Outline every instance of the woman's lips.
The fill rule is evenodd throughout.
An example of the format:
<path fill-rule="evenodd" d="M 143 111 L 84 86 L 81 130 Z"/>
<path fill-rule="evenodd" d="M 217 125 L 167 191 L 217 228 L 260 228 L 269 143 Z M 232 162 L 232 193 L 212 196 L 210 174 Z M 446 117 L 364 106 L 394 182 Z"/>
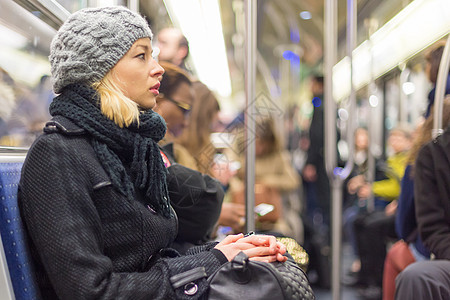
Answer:
<path fill-rule="evenodd" d="M 159 95 L 159 91 L 160 83 L 155 84 L 152 88 L 151 86 L 150 90 L 155 96 Z"/>

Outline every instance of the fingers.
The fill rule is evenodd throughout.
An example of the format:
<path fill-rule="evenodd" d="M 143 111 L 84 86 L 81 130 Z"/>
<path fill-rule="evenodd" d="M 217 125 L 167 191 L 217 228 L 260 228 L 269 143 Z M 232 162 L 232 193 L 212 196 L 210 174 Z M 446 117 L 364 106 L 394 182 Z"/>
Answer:
<path fill-rule="evenodd" d="M 282 262 L 283 262 L 287 261 L 288 257 L 283 255 L 279 253 L 277 255 L 277 261 Z"/>
<path fill-rule="evenodd" d="M 287 250 L 285 245 L 283 243 L 279 242 L 277 242 L 277 246 L 278 252 L 279 253 L 282 255 L 284 255 L 285 254 Z"/>
<path fill-rule="evenodd" d="M 268 248 L 271 254 L 275 254 L 278 250 L 279 247 L 276 239 L 274 236 L 266 235 L 252 235 L 245 237 L 242 239 L 238 241 L 244 243 L 250 243 L 254 245 L 255 246 L 264 246 Z"/>
<path fill-rule="evenodd" d="M 243 238 L 245 236 L 241 233 L 234 235 L 229 235 L 223 239 L 220 243 L 220 244 L 225 245 L 233 243 L 238 241 L 238 240 Z"/>
<path fill-rule="evenodd" d="M 261 256 L 251 257 L 250 260 L 255 261 L 265 262 L 269 263 L 277 261 L 277 255 L 268 255 L 270 256 L 266 256 L 260 257 Z M 244 252 L 245 254 L 245 251 Z"/>
<path fill-rule="evenodd" d="M 269 263 L 277 261 L 279 262 L 283 262 L 287 261 L 288 258 L 287 257 L 282 255 L 279 253 L 275 255 L 261 256 L 256 256 L 249 258 L 250 260 L 255 261 L 267 262 Z M 246 252 L 245 250 L 244 253 Z"/>

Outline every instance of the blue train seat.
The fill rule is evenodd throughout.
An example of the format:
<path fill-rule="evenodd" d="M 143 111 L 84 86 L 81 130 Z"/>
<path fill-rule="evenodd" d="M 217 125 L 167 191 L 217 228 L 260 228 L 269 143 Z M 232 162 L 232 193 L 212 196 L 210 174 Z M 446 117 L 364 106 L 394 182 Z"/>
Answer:
<path fill-rule="evenodd" d="M 13 290 L 9 292 L 11 294 L 11 299 L 40 299 L 32 266 L 30 253 L 25 236 L 23 225 L 19 211 L 17 197 L 19 179 L 23 162 L 8 162 L 6 163 L 0 163 L 0 224 L 1 242 L 3 245 L 4 254 L 7 264 L 7 270 L 1 270 L 6 277 L 9 272 L 10 280 L 6 279 L 7 288 L 12 286 Z"/>

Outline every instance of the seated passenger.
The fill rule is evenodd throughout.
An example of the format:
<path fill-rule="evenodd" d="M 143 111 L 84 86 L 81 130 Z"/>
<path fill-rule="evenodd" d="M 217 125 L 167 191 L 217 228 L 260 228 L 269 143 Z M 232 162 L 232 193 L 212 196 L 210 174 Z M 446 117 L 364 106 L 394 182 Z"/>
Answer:
<path fill-rule="evenodd" d="M 434 119 L 433 109 L 430 115 L 417 131 L 414 144 L 409 154 L 408 163 L 401 185 L 401 193 L 398 201 L 398 205 L 396 215 L 396 232 L 401 240 L 394 244 L 388 253 L 385 261 L 383 279 L 383 300 L 394 299 L 395 285 L 395 278 L 406 266 L 416 261 L 428 260 L 430 257 L 430 251 L 424 245 L 418 233 L 415 207 L 414 202 L 414 163 L 421 147 L 432 139 L 432 131 Z M 444 128 L 448 123 L 450 126 L 450 97 L 444 102 L 443 111 L 443 120 Z"/>
<path fill-rule="evenodd" d="M 291 213 L 295 214 L 294 218 L 299 218 L 300 212 L 285 209 L 282 196 L 289 192 L 296 190 L 300 183 L 298 174 L 294 169 L 291 162 L 289 154 L 281 148 L 278 135 L 275 130 L 274 120 L 269 117 L 264 117 L 257 121 L 255 137 L 255 206 L 262 203 L 273 205 L 273 210 L 265 215 L 257 217 L 256 222 L 256 229 L 260 231 L 274 231 L 290 237 L 296 238 L 294 231 L 297 228 L 291 228 L 288 222 Z M 241 168 L 230 182 L 230 192 L 232 197 L 232 201 L 236 203 L 244 204 L 244 168 Z M 236 160 L 240 162 L 241 166 L 245 166 L 245 159 L 243 149 L 247 146 L 243 140 L 238 147 Z M 301 236 L 298 240 L 302 240 Z"/>
<path fill-rule="evenodd" d="M 450 127 L 448 123 L 445 132 L 433 141 L 426 144 L 419 152 L 415 165 L 414 192 L 417 222 L 419 233 L 424 245 L 428 248 L 435 258 L 434 260 L 417 262 L 410 265 L 397 276 L 395 298 L 412 300 L 425 299 L 441 300 L 450 299 L 450 183 Z M 450 96 L 444 101 L 450 101 Z"/>
<path fill-rule="evenodd" d="M 229 236 L 219 243 L 212 243 L 190 249 L 188 255 L 182 256 L 168 247 L 177 235 L 177 219 L 169 203 L 165 168 L 157 142 L 165 136 L 166 128 L 164 120 L 153 111 L 160 81 L 164 71 L 152 57 L 151 30 L 141 16 L 123 7 L 116 6 L 81 10 L 71 15 L 58 31 L 51 44 L 50 61 L 53 79 L 53 89 L 58 95 L 53 101 L 50 108 L 52 119 L 30 149 L 23 167 L 19 191 L 19 203 L 36 266 L 38 283 L 43 299 L 188 299 L 205 297 L 208 287 L 206 277 L 242 251 L 252 259 L 266 262 L 285 261 L 285 246 L 276 242 L 275 237 L 255 235 L 246 237 L 242 234 Z M 181 284 L 178 278 L 191 278 L 192 285 Z"/>
<path fill-rule="evenodd" d="M 161 81 L 160 93 L 156 100 L 154 111 L 161 115 L 164 119 L 167 125 L 167 131 L 165 136 L 159 143 L 170 156 L 178 163 L 191 169 L 198 170 L 197 164 L 195 160 L 185 147 L 174 140 L 182 134 L 188 123 L 188 119 L 194 99 L 194 92 L 192 88 L 192 84 L 188 74 L 173 64 L 166 62 L 159 63 L 164 68 L 165 73 Z"/>
<path fill-rule="evenodd" d="M 199 81 L 193 81 L 192 85 L 194 92 L 194 101 L 192 105 L 192 111 L 189 117 L 189 121 L 187 127 L 179 138 L 180 143 L 186 148 L 196 161 L 198 169 L 201 172 L 213 176 L 221 174 L 215 174 L 213 166 L 214 162 L 214 155 L 216 154 L 217 150 L 211 140 L 211 135 L 218 126 L 219 120 L 220 105 L 217 99 L 213 93 L 206 85 Z"/>
<path fill-rule="evenodd" d="M 180 136 L 186 127 L 193 99 L 193 91 L 187 74 L 181 69 L 167 62 L 161 62 L 161 66 L 166 70 L 161 81 L 160 94 L 157 98 L 154 110 L 164 118 L 168 129 L 165 136 L 159 143 L 165 164 L 168 169 L 168 186 L 171 203 L 178 217 L 178 234 L 172 246 L 183 254 L 192 246 L 202 244 L 213 239 L 213 235 L 221 209 L 224 193 L 223 189 L 220 183 L 209 176 L 196 171 L 198 169 L 196 161 L 186 149 L 176 141 L 176 137 Z"/>
<path fill-rule="evenodd" d="M 388 158 L 388 169 L 385 171 L 387 179 L 376 181 L 371 185 L 365 182 L 359 189 L 357 193 L 360 198 L 368 198 L 371 192 L 376 198 L 375 211 L 360 213 L 356 218 L 354 222 L 354 228 L 358 251 L 361 263 L 361 268 L 358 274 L 358 279 L 357 284 L 362 287 L 360 294 L 366 298 L 377 298 L 381 296 L 382 279 L 384 262 L 386 254 L 387 238 L 397 239 L 395 231 L 395 220 L 396 200 L 400 191 L 400 181 L 403 176 L 404 170 L 406 165 L 407 153 L 411 145 L 411 133 L 406 127 L 398 127 L 391 130 L 388 140 L 389 145 L 392 149 L 394 154 Z"/>

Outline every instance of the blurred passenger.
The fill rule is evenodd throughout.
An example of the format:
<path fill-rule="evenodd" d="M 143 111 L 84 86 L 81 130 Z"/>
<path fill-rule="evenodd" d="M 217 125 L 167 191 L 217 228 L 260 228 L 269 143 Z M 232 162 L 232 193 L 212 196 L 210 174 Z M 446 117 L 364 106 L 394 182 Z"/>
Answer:
<path fill-rule="evenodd" d="M 180 143 L 186 148 L 196 161 L 198 170 L 203 173 L 213 175 L 212 171 L 214 156 L 217 151 L 211 140 L 211 135 L 219 122 L 219 118 L 220 106 L 218 101 L 214 94 L 202 83 L 197 81 L 193 84 L 194 96 L 195 99 L 192 105 L 192 110 L 189 119 L 189 124 L 179 139 Z"/>
<path fill-rule="evenodd" d="M 193 107 L 193 112 L 191 117 L 192 123 L 189 127 L 184 136 L 181 137 L 181 142 L 189 151 L 191 156 L 196 160 L 197 168 L 203 172 L 215 176 L 227 189 L 229 178 L 235 174 L 229 168 L 229 163 L 215 164 L 211 170 L 211 165 L 215 152 L 214 146 L 209 141 L 209 135 L 211 131 L 211 125 L 216 121 L 219 105 L 209 88 L 200 81 L 193 79 L 192 84 L 193 88 L 197 91 L 199 99 L 205 97 L 208 109 L 205 107 Z M 189 70 L 186 63 L 189 53 L 189 42 L 178 28 L 169 27 L 163 29 L 158 33 L 157 42 L 160 52 L 158 57 L 161 62 L 165 61 L 176 65 L 185 70 Z M 223 202 L 222 209 L 219 220 L 219 224 L 226 227 L 230 227 L 235 231 L 243 228 L 238 223 L 245 215 L 245 206 L 241 204 L 236 204 L 228 202 Z M 196 101 L 200 104 L 200 101 L 194 100 L 194 106 Z"/>
<path fill-rule="evenodd" d="M 29 147 L 37 136 L 41 133 L 46 121 L 49 119 L 50 115 L 48 111 L 49 103 L 55 94 L 52 91 L 50 79 L 48 75 L 43 75 L 37 86 L 34 89 L 22 83 L 14 81 L 4 70 L 0 68 L 1 77 L 0 82 L 7 83 L 8 87 L 3 87 L 3 97 L 7 97 L 11 92 L 14 97 L 14 105 L 10 106 L 11 103 L 5 98 L 0 109 L 4 113 L 9 111 L 8 115 L 7 122 L 1 126 L 4 133 L 0 143 L 1 145 L 14 146 Z"/>
<path fill-rule="evenodd" d="M 165 119 L 168 129 L 165 136 L 159 143 L 161 147 L 164 162 L 168 170 L 168 180 L 170 200 L 178 218 L 178 234 L 172 246 L 181 253 L 185 253 L 191 246 L 200 245 L 212 240 L 215 227 L 220 213 L 223 200 L 224 192 L 220 183 L 208 176 L 196 171 L 198 167 L 194 157 L 175 139 L 182 134 L 188 123 L 188 117 L 194 97 L 192 86 L 187 74 L 184 70 L 168 62 L 161 62 L 161 66 L 165 69 L 165 73 L 161 81 L 159 97 L 156 98 L 156 104 L 154 111 L 160 114 Z"/>
<path fill-rule="evenodd" d="M 310 145 L 308 151 L 308 156 L 306 164 L 303 170 L 303 179 L 311 184 L 306 187 L 314 189 L 315 200 L 306 202 L 315 205 L 307 207 L 307 214 L 314 220 L 322 219 L 323 224 L 313 224 L 318 226 L 324 225 L 328 233 L 330 222 L 330 189 L 329 182 L 325 167 L 324 154 L 324 101 L 327 101 L 323 97 L 323 82 L 324 78 L 321 76 L 314 76 L 312 80 L 311 89 L 313 97 L 312 102 L 314 106 L 314 111 L 309 130 Z M 320 218 L 315 218 L 317 214 Z"/>
<path fill-rule="evenodd" d="M 178 163 L 186 167 L 197 170 L 197 163 L 187 149 L 174 140 L 180 136 L 187 125 L 190 112 L 191 112 L 191 106 L 194 100 L 194 92 L 192 88 L 192 84 L 187 74 L 181 69 L 171 63 L 161 62 L 160 65 L 164 68 L 165 73 L 161 80 L 161 84 L 159 88 L 160 93 L 156 100 L 156 104 L 154 111 L 161 115 L 164 119 L 167 125 L 167 131 L 165 136 L 159 143 L 170 156 Z"/>
<path fill-rule="evenodd" d="M 180 29 L 172 27 L 168 27 L 163 29 L 158 33 L 157 38 L 157 46 L 160 50 L 158 57 L 159 61 L 164 61 L 172 63 L 181 68 L 185 70 L 188 70 L 185 62 L 189 54 L 189 44 L 187 39 L 182 33 Z"/>
<path fill-rule="evenodd" d="M 434 113 L 432 109 L 430 115 L 417 131 L 414 144 L 409 154 L 407 167 L 401 185 L 401 193 L 398 201 L 398 205 L 396 215 L 396 232 L 401 240 L 394 244 L 388 253 L 385 261 L 383 279 L 383 300 L 394 299 L 395 287 L 395 278 L 408 265 L 416 261 L 428 260 L 430 257 L 430 252 L 423 242 L 418 232 L 414 199 L 414 164 L 418 153 L 423 145 L 431 141 L 434 118 Z M 447 97 L 444 103 L 443 110 L 443 127 L 450 125 L 450 97 Z"/>
<path fill-rule="evenodd" d="M 266 262 L 285 261 L 285 246 L 277 242 L 274 236 L 253 235 L 246 237 L 242 234 L 226 237 L 223 241 L 192 248 L 185 257 L 169 248 L 177 234 L 177 219 L 170 205 L 166 177 L 167 171 L 164 165 L 157 142 L 165 136 L 166 127 L 163 118 L 153 111 L 164 69 L 152 58 L 151 31 L 145 19 L 124 7 L 116 6 L 80 10 L 69 17 L 57 32 L 51 44 L 50 57 L 54 91 L 59 94 L 52 102 L 49 113 L 54 117 L 30 149 L 23 167 L 19 189 L 19 204 L 35 264 L 39 288 L 43 299 L 185 299 L 206 297 L 208 286 L 205 276 L 210 275 L 241 251 L 253 259 Z M 184 282 L 188 276 L 190 285 Z"/>
<path fill-rule="evenodd" d="M 8 128 L 7 123 L 11 116 L 13 112 L 14 108 L 16 104 L 15 99 L 16 98 L 13 86 L 14 83 L 12 79 L 9 75 L 4 69 L 0 67 L 0 104 L 1 102 L 0 111 L 0 145 L 5 145 L 6 141 L 2 138 L 8 135 Z"/>
<path fill-rule="evenodd" d="M 445 41 L 439 41 L 426 55 L 426 72 L 430 81 L 433 86 L 432 90 L 428 93 L 428 102 L 427 109 L 425 113 L 425 119 L 430 115 L 431 106 L 433 105 L 435 96 L 436 86 L 437 79 L 441 60 L 443 53 L 445 45 Z M 450 94 L 450 70 L 446 77 L 445 95 Z"/>
<path fill-rule="evenodd" d="M 388 158 L 385 167 L 386 179 L 375 181 L 371 184 L 366 181 L 363 175 L 356 176 L 349 183 L 349 191 L 355 193 L 361 198 L 368 198 L 372 193 L 375 197 L 375 207 L 382 209 L 392 201 L 398 197 L 400 190 L 400 181 L 403 176 L 408 153 L 412 143 L 412 133 L 410 129 L 404 126 L 400 126 L 390 131 L 388 139 L 388 150 L 392 153 Z"/>
<path fill-rule="evenodd" d="M 263 232 L 269 232 L 273 231 L 281 233 L 281 234 L 302 240 L 302 237 L 298 237 L 299 234 L 294 231 L 299 228 L 293 228 L 292 223 L 298 225 L 300 211 L 289 210 L 285 209 L 283 202 L 283 195 L 298 188 L 299 183 L 299 177 L 293 166 L 288 152 L 283 150 L 276 132 L 274 121 L 271 117 L 263 117 L 256 122 L 255 141 L 255 206 L 262 204 L 268 204 L 273 206 L 273 210 L 265 215 L 257 216 L 256 221 L 256 230 Z M 230 181 L 230 190 L 232 197 L 234 203 L 244 204 L 244 171 L 242 167 L 237 173 L 237 176 Z M 246 146 L 246 141 L 241 141 L 236 152 L 238 155 L 237 159 L 243 167 L 245 164 L 244 150 Z M 239 225 L 243 226 L 243 222 Z"/>
<path fill-rule="evenodd" d="M 420 236 L 424 244 L 434 256 L 434 260 L 415 262 L 408 266 L 397 276 L 395 298 L 400 300 L 405 299 L 417 300 L 422 299 L 428 299 L 439 300 L 450 299 L 450 178 L 450 127 L 447 122 L 447 127 L 444 133 L 437 138 L 427 144 L 420 150 L 415 163 L 414 186 L 414 197 L 417 222 Z M 450 101 L 448 96 L 446 102 Z"/>
<path fill-rule="evenodd" d="M 349 198 L 345 202 L 351 203 L 346 207 L 343 213 L 343 225 L 346 236 L 351 245 L 356 258 L 352 263 L 350 271 L 348 274 L 353 276 L 356 275 L 360 268 L 360 263 L 357 251 L 356 238 L 353 228 L 355 219 L 358 214 L 366 209 L 366 199 L 361 199 L 357 197 L 353 185 L 357 183 L 352 180 L 352 178 L 360 175 L 367 176 L 368 166 L 368 159 L 369 137 L 367 129 L 363 128 L 357 128 L 355 131 L 355 143 L 354 166 L 348 180 L 346 182 L 346 189 L 353 192 L 344 194 Z"/>
<path fill-rule="evenodd" d="M 411 146 L 411 131 L 405 127 L 398 127 L 391 130 L 388 140 L 389 145 L 393 152 L 387 161 L 388 168 L 386 172 L 387 179 L 373 182 L 373 184 L 365 183 L 359 186 L 357 193 L 358 197 L 363 198 L 368 198 L 372 192 L 376 203 L 374 212 L 361 213 L 354 219 L 354 229 L 361 266 L 358 276 L 357 284 L 361 287 L 360 293 L 364 297 L 370 299 L 377 299 L 381 297 L 383 267 L 386 254 L 387 239 L 390 238 L 396 240 L 397 236 L 395 230 L 395 212 L 397 204 L 396 199 L 399 195 L 400 191 L 400 181 L 404 174 L 407 158 L 407 152 Z"/>

